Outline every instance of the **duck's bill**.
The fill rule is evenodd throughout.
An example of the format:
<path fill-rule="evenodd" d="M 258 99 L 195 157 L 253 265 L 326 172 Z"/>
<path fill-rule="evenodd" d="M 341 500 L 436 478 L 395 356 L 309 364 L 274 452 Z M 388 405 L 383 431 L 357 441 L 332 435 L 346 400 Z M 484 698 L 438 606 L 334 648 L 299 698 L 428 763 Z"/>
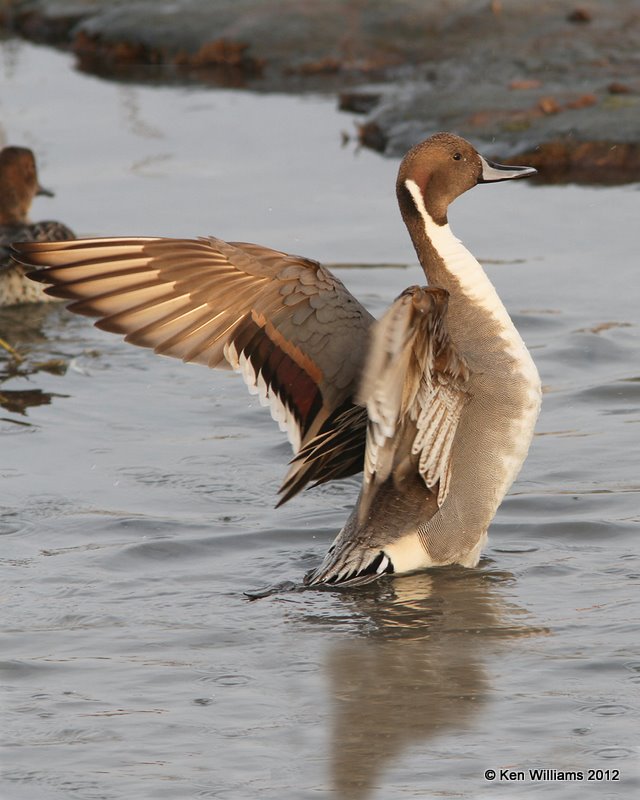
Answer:
<path fill-rule="evenodd" d="M 38 195 L 50 197 L 55 197 L 54 192 L 40 185 L 39 184 L 36 193 Z"/>
<path fill-rule="evenodd" d="M 503 165 L 489 161 L 480 156 L 482 167 L 482 172 L 478 183 L 484 183 L 529 177 L 536 174 L 537 170 L 532 167 L 523 166 Z"/>

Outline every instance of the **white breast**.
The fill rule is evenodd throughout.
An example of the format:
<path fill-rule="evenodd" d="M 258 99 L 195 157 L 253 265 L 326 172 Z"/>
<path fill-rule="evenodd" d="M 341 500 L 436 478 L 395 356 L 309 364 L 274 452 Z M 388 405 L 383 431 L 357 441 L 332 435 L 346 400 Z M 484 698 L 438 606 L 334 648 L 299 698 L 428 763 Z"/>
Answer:
<path fill-rule="evenodd" d="M 424 223 L 425 234 L 441 258 L 447 270 L 456 278 L 459 290 L 469 304 L 485 312 L 492 321 L 510 362 L 513 378 L 517 380 L 521 392 L 518 412 L 509 419 L 510 446 L 501 451 L 503 482 L 501 498 L 508 489 L 519 472 L 528 451 L 541 403 L 541 387 L 539 374 L 531 356 L 493 285 L 477 260 L 452 232 L 448 224 L 438 225 L 427 211 L 420 189 L 414 181 L 408 179 L 405 184 Z"/>

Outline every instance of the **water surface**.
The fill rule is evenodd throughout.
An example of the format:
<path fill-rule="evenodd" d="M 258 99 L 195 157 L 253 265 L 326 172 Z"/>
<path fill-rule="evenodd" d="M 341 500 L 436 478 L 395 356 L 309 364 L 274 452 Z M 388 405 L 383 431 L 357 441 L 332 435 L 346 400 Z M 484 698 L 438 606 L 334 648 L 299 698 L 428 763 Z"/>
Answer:
<path fill-rule="evenodd" d="M 2 797 L 8 800 L 74 798 L 346 798 L 548 796 L 555 798 L 636 796 L 640 784 L 638 722 L 640 667 L 638 640 L 640 391 L 637 256 L 638 188 L 533 187 L 521 183 L 477 188 L 455 204 L 451 225 L 485 264 L 538 363 L 545 388 L 543 411 L 529 459 L 491 528 L 486 556 L 476 570 L 450 569 L 412 575 L 351 592 L 292 592 L 249 603 L 242 592 L 283 580 L 295 580 L 319 561 L 356 499 L 357 478 L 307 492 L 276 512 L 272 506 L 290 451 L 277 428 L 235 376 L 160 358 L 127 345 L 56 305 L 0 312 L 0 332 L 25 358 L 18 367 L 0 352 L 0 498 L 3 707 Z M 331 98 L 267 96 L 215 90 L 119 86 L 73 72 L 68 55 L 7 41 L 0 48 L 3 87 L 0 111 L 6 141 L 33 147 L 40 162 L 42 183 L 56 190 L 55 200 L 38 199 L 33 218 L 59 218 L 82 234 L 214 235 L 257 242 L 356 267 L 336 271 L 376 314 L 404 287 L 423 280 L 394 203 L 395 162 L 339 145 L 354 120 L 336 112 Z M 487 782 L 485 769 L 617 770 L 622 780 L 600 783 Z"/>

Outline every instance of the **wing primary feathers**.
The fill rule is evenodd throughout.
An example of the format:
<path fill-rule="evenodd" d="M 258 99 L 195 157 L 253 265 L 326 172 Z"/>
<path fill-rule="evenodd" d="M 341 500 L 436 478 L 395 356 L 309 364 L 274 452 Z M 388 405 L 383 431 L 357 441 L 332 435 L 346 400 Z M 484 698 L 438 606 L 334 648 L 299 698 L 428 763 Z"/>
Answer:
<path fill-rule="evenodd" d="M 151 348 L 157 353 L 216 367 L 230 367 L 240 372 L 250 390 L 257 393 L 301 457 L 292 463 L 282 486 L 280 503 L 292 497 L 311 481 L 319 483 L 361 471 L 364 459 L 366 412 L 362 407 L 355 413 L 353 398 L 363 369 L 372 317 L 333 274 L 317 262 L 250 243 L 229 243 L 211 236 L 198 239 L 167 239 L 152 237 L 129 237 L 15 244 L 14 258 L 32 270 L 31 277 L 48 285 L 46 292 L 70 301 L 69 310 L 97 318 L 97 327 L 123 336 L 129 343 Z"/>

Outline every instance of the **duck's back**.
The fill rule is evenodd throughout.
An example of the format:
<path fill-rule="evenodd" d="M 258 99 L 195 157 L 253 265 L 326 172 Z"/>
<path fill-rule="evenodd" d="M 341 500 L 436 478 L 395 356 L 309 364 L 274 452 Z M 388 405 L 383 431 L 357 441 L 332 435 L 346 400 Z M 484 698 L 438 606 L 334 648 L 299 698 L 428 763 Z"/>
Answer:
<path fill-rule="evenodd" d="M 44 293 L 45 286 L 30 280 L 26 278 L 26 271 L 24 267 L 18 264 L 11 258 L 10 247 L 14 242 L 31 241 L 45 242 L 50 241 L 62 241 L 76 238 L 74 233 L 62 223 L 57 221 L 43 221 L 36 223 L 27 223 L 15 225 L 0 225 L 0 307 L 24 303 L 51 302 L 54 298 Z"/>

